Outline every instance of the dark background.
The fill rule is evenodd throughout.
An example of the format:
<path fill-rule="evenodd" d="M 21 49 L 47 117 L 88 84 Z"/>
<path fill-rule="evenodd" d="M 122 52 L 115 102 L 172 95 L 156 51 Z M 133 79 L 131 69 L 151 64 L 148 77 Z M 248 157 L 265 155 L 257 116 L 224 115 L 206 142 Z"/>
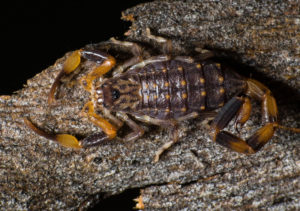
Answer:
<path fill-rule="evenodd" d="M 1 52 L 2 50 L 1 62 L 0 95 L 10 95 L 15 91 L 22 88 L 28 79 L 54 63 L 56 59 L 62 57 L 66 52 L 80 48 L 90 43 L 95 43 L 106 40 L 113 36 L 122 39 L 124 33 L 130 25 L 130 22 L 125 22 L 120 19 L 121 15 L 121 11 L 147 1 L 137 0 L 131 0 L 115 1 L 117 0 L 77 1 L 71 0 L 58 2 L 45 0 L 36 2 L 11 0 L 6 2 L 9 5 L 1 6 L 0 16 L 1 32 Z"/>
<path fill-rule="evenodd" d="M 1 62 L 0 95 L 10 95 L 15 91 L 21 89 L 27 80 L 51 65 L 59 58 L 69 51 L 81 48 L 87 44 L 100 42 L 113 37 L 123 38 L 123 34 L 128 30 L 131 22 L 125 22 L 120 19 L 122 11 L 126 9 L 148 1 L 136 0 L 131 0 L 115 1 L 117 0 L 78 1 L 70 0 L 57 2 L 44 0 L 39 2 L 23 1 L 18 1 L 10 0 L 6 6 L 1 5 L 0 17 L 1 31 L 1 52 L 2 50 Z M 113 210 L 121 206 L 123 210 L 131 210 L 135 203 L 131 200 L 139 195 L 139 189 L 126 191 L 118 196 L 111 197 L 96 205 L 93 210 Z"/>

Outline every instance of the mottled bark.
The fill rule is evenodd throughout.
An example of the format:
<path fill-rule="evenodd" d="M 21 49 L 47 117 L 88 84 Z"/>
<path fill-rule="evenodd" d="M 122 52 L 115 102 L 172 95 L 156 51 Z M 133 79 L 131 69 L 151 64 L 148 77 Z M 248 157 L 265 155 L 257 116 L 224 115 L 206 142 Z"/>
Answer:
<path fill-rule="evenodd" d="M 186 208 L 190 210 L 201 209 L 244 209 L 267 208 L 275 210 L 300 210 L 300 136 L 286 131 L 278 131 L 269 143 L 259 152 L 250 156 L 234 153 L 210 141 L 207 131 L 207 125 L 199 119 L 181 123 L 181 141 L 163 155 L 159 163 L 153 163 L 155 151 L 168 140 L 167 132 L 152 126 L 141 139 L 126 144 L 123 140 L 115 140 L 102 146 L 78 151 L 64 148 L 35 134 L 24 125 L 22 117 L 29 117 L 39 128 L 52 133 L 69 133 L 82 137 L 100 130 L 91 124 L 86 117 L 80 116 L 80 111 L 89 96 L 77 81 L 88 67 L 89 63 L 84 63 L 79 74 L 72 77 L 69 83 L 64 83 L 58 91 L 58 99 L 56 104 L 49 106 L 46 101 L 51 84 L 61 68 L 65 57 L 57 61 L 55 65 L 48 68 L 28 81 L 26 86 L 13 96 L 0 96 L 0 207 L 11 210 L 22 209 L 42 209 L 69 210 L 81 208 L 87 209 L 92 203 L 127 190 L 140 188 L 142 201 L 146 209 L 150 210 L 163 208 L 177 210 Z M 219 2 L 211 1 L 190 0 L 186 1 L 156 1 L 140 5 L 123 12 L 123 19 L 134 21 L 128 33 L 128 39 L 148 43 L 144 30 L 147 26 L 156 34 L 172 39 L 174 46 L 174 54 L 191 53 L 196 45 L 200 47 L 215 50 L 217 55 L 232 63 L 238 62 L 239 72 L 247 74 L 253 72 L 252 77 L 257 78 L 270 87 L 278 101 L 279 115 L 283 125 L 300 127 L 299 93 L 300 87 L 300 8 L 299 1 L 282 2 L 264 1 L 227 1 Z M 260 109 L 257 104 L 253 109 L 253 116 L 240 133 L 247 137 L 260 123 Z M 99 48 L 100 45 L 89 45 L 89 48 Z M 231 124 L 227 129 L 234 131 Z"/>

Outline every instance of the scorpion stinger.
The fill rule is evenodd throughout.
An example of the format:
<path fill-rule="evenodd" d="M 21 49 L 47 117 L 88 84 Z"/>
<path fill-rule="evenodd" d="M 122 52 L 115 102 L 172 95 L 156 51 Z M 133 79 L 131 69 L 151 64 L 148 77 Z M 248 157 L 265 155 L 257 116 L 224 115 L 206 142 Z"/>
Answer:
<path fill-rule="evenodd" d="M 221 130 L 226 127 L 230 121 L 234 116 L 237 116 L 236 120 L 236 124 L 240 124 L 243 125 L 249 118 L 251 110 L 251 106 L 249 98 L 244 96 L 240 97 L 235 97 L 228 101 L 221 110 L 217 116 L 213 121 L 211 127 L 211 135 L 213 140 L 222 145 L 237 152 L 249 154 L 253 154 L 262 148 L 272 137 L 274 133 L 276 128 L 281 128 L 286 130 L 290 130 L 297 133 L 300 133 L 300 129 L 296 128 L 290 128 L 279 125 L 277 121 L 277 116 L 278 112 L 275 98 L 272 95 L 270 90 L 265 86 L 259 82 L 253 79 L 246 79 L 247 85 L 247 89 L 245 95 L 258 100 L 262 101 L 262 121 L 264 125 L 263 127 L 259 129 L 251 136 L 245 141 L 242 139 L 228 132 Z"/>

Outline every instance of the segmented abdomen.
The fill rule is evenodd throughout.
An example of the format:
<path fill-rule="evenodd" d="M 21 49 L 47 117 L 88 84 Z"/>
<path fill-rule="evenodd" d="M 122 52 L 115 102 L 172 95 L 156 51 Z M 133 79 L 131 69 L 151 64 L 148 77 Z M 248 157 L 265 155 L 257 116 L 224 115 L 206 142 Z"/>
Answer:
<path fill-rule="evenodd" d="M 188 114 L 194 111 L 198 112 L 206 110 L 212 110 L 222 106 L 226 100 L 224 82 L 224 75 L 221 69 L 220 64 L 211 62 L 190 62 L 177 59 L 166 61 L 154 62 L 144 66 L 141 70 L 137 71 L 134 77 L 141 84 L 141 93 L 142 97 L 138 107 L 138 111 L 133 113 L 147 115 L 154 118 L 163 119 L 177 118 Z"/>

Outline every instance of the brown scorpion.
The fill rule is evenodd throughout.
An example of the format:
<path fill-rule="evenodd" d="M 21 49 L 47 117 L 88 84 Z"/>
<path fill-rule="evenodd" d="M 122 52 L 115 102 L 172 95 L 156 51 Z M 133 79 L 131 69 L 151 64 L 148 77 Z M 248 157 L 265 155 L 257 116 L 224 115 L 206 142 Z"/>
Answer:
<path fill-rule="evenodd" d="M 269 89 L 261 83 L 253 79 L 243 77 L 218 63 L 211 61 L 205 56 L 201 57 L 181 56 L 170 56 L 171 42 L 164 38 L 152 35 L 147 28 L 147 37 L 160 43 L 165 50 L 165 54 L 150 57 L 145 60 L 142 59 L 142 48 L 136 43 L 111 39 L 114 44 L 130 47 L 134 56 L 115 68 L 116 62 L 115 58 L 103 52 L 95 50 L 86 50 L 82 49 L 74 51 L 66 60 L 62 70 L 56 78 L 51 88 L 48 99 L 49 105 L 55 101 L 55 93 L 62 77 L 73 72 L 80 64 L 82 59 L 94 62 L 98 66 L 81 79 L 84 89 L 90 93 L 91 99 L 85 105 L 83 110 L 88 110 L 86 114 L 91 122 L 102 129 L 101 133 L 94 134 L 79 141 L 74 136 L 66 134 L 48 134 L 34 126 L 29 120 L 25 118 L 25 123 L 38 134 L 58 142 L 64 146 L 75 148 L 85 148 L 99 144 L 106 140 L 115 139 L 118 130 L 125 122 L 133 131 L 123 138 L 128 141 L 137 139 L 144 134 L 144 129 L 129 117 L 134 117 L 136 120 L 160 126 L 169 130 L 171 139 L 156 151 L 154 162 L 158 161 L 161 154 L 179 140 L 178 122 L 198 117 L 216 109 L 221 108 L 210 125 L 210 135 L 212 140 L 232 150 L 240 153 L 251 154 L 261 149 L 272 137 L 276 128 L 288 129 L 294 132 L 300 132 L 298 128 L 289 128 L 279 125 L 277 119 L 278 112 L 276 102 Z M 249 119 L 251 108 L 250 98 L 261 101 L 263 126 L 248 138 L 244 140 L 235 135 L 223 130 L 235 116 L 235 124 L 241 126 Z M 106 73 L 113 69 L 113 73 L 111 78 L 104 77 Z M 103 111 L 105 118 L 101 117 L 96 111 Z M 97 85 L 94 84 L 95 79 L 100 79 L 101 83 Z"/>

